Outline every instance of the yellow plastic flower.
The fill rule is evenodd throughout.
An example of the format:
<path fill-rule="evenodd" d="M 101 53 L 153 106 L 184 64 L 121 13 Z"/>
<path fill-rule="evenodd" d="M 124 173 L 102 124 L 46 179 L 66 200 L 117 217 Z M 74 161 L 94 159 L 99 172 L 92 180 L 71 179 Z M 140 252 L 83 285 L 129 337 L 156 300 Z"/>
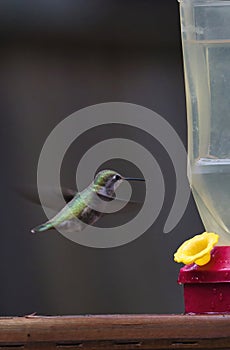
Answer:
<path fill-rule="evenodd" d="M 218 241 L 219 237 L 217 234 L 210 232 L 205 232 L 195 236 L 193 238 L 186 241 L 179 247 L 177 251 L 174 255 L 174 260 L 179 263 L 181 262 L 187 265 L 188 264 L 195 263 L 200 266 L 207 264 L 211 258 L 211 251 Z"/>

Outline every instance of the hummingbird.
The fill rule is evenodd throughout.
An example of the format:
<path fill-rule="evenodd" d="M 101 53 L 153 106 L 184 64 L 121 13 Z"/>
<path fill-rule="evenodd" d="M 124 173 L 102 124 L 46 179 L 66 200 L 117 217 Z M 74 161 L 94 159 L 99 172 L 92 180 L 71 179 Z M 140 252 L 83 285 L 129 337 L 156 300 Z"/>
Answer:
<path fill-rule="evenodd" d="M 92 183 L 85 189 L 81 192 L 76 193 L 70 201 L 52 218 L 46 222 L 31 229 L 32 234 L 46 231 L 55 228 L 63 230 L 67 233 L 82 231 L 86 226 L 95 224 L 102 216 L 103 212 L 110 202 L 116 198 L 115 191 L 123 181 L 146 181 L 142 178 L 124 177 L 115 171 L 113 170 L 101 170 L 95 177 Z"/>

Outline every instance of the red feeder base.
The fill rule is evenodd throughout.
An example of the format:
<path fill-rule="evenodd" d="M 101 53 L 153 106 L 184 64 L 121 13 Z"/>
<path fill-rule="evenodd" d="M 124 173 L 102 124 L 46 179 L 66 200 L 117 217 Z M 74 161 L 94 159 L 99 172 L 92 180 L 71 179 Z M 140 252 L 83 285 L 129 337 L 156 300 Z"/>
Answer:
<path fill-rule="evenodd" d="M 181 268 L 178 280 L 179 284 L 184 284 L 184 293 L 185 313 L 230 313 L 230 246 L 218 246 L 213 249 L 211 256 L 211 261 L 207 264 L 203 266 L 198 266 L 195 264 L 188 265 L 182 268 Z"/>

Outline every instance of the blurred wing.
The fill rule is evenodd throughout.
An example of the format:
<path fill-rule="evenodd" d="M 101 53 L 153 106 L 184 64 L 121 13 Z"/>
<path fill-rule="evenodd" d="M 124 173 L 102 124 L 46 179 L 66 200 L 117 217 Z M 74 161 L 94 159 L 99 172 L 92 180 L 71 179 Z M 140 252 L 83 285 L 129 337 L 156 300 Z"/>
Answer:
<path fill-rule="evenodd" d="M 115 212 L 111 213 L 104 213 L 100 219 L 95 225 L 95 226 L 103 228 L 120 226 L 127 223 L 135 217 L 139 212 L 141 210 L 145 200 L 146 190 L 146 186 L 144 182 L 139 182 L 132 185 L 132 193 L 131 200 L 125 199 L 125 194 L 120 193 L 118 197 L 109 203 L 109 207 Z M 123 208 L 120 210 L 122 204 Z"/>
<path fill-rule="evenodd" d="M 112 215 L 123 215 L 130 212 L 135 212 L 140 210 L 142 206 L 144 201 L 143 190 L 141 194 L 134 191 L 135 195 L 130 201 L 125 199 L 120 198 L 116 198 L 107 196 L 100 196 L 101 200 L 104 197 L 104 201 L 109 202 L 109 205 L 113 213 L 103 213 L 103 216 Z M 62 198 L 58 190 L 49 186 L 44 186 L 43 188 L 39 188 L 39 192 L 41 192 L 44 199 L 45 197 L 45 206 L 50 209 L 56 210 L 58 211 L 62 209 L 59 203 Z M 15 189 L 22 197 L 31 202 L 37 204 L 41 205 L 37 187 L 33 185 L 27 185 L 25 186 L 17 186 Z M 63 197 L 66 203 L 70 202 L 78 192 L 72 189 L 66 188 L 62 188 Z M 118 209 L 122 206 L 125 206 L 121 209 Z"/>
<path fill-rule="evenodd" d="M 48 187 L 44 186 L 41 190 L 40 188 L 39 191 L 42 192 L 42 197 L 45 198 L 45 205 L 46 207 L 51 209 L 58 210 L 58 212 L 61 208 L 59 204 L 62 197 L 57 189 L 47 186 Z M 41 204 L 38 192 L 37 187 L 33 185 L 28 185 L 26 186 L 18 186 L 14 189 L 25 199 L 28 200 L 33 203 L 41 205 Z M 72 200 L 77 193 L 77 192 L 71 189 L 66 188 L 62 188 L 62 191 L 63 197 L 66 202 L 67 203 Z"/>

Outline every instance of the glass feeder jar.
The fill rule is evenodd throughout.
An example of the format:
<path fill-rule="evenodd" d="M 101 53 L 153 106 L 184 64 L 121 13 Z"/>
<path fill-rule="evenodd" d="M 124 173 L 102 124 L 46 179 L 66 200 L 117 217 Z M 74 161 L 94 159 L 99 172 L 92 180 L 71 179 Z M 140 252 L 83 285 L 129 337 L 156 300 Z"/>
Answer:
<path fill-rule="evenodd" d="M 191 187 L 201 218 L 207 231 L 219 234 L 219 245 L 230 245 L 230 239 L 230 1 L 222 0 L 180 0 L 180 7 L 181 27 L 183 51 L 186 96 L 188 127 L 188 174 Z"/>
<path fill-rule="evenodd" d="M 188 128 L 188 175 L 191 188 L 200 215 L 207 232 L 213 232 L 219 235 L 218 245 L 213 249 L 211 262 L 201 267 L 194 264 L 186 266 L 180 270 L 179 283 L 184 284 L 185 311 L 196 313 L 230 313 L 230 0 L 180 0 L 180 13 L 186 97 Z"/>

